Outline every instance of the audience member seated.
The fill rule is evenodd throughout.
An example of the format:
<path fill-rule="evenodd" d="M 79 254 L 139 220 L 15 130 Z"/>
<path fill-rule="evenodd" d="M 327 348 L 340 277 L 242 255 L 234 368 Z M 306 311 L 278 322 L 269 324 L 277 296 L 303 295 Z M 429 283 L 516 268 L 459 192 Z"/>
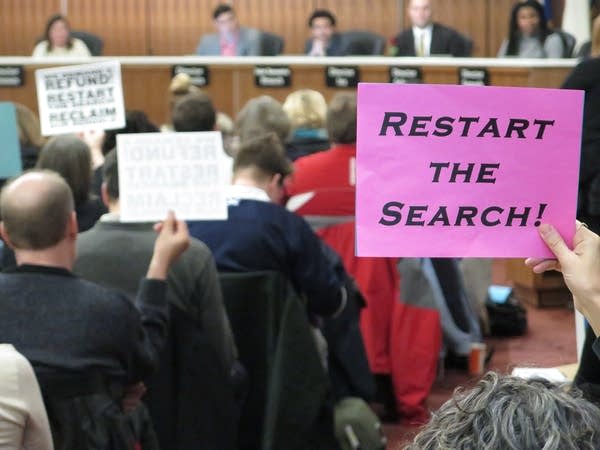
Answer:
<path fill-rule="evenodd" d="M 239 25 L 234 9 L 229 4 L 220 4 L 213 12 L 213 20 L 217 33 L 204 35 L 201 39 L 196 50 L 197 55 L 215 56 L 219 55 L 224 56 L 259 56 L 261 50 L 260 31 L 252 28 L 243 27 Z"/>
<path fill-rule="evenodd" d="M 222 450 L 233 448 L 235 435 L 235 411 L 233 386 L 229 379 L 236 360 L 236 348 L 224 307 L 214 259 L 206 245 L 192 238 L 189 247 L 173 265 L 167 277 L 167 298 L 169 305 L 171 323 L 166 347 L 162 354 L 158 373 L 146 382 L 148 390 L 144 400 L 148 407 L 162 448 Z M 107 155 L 104 166 L 103 199 L 109 210 L 93 228 L 79 236 L 74 272 L 83 278 L 111 288 L 119 289 L 134 299 L 137 285 L 152 257 L 155 235 L 150 223 L 123 223 L 119 221 L 119 185 L 117 155 L 115 150 Z"/>
<path fill-rule="evenodd" d="M 91 193 L 92 166 L 89 147 L 81 139 L 74 135 L 60 135 L 49 140 L 43 148 L 38 159 L 37 168 L 55 171 L 66 180 L 74 196 L 75 208 L 79 230 L 81 232 L 91 228 L 106 210 L 100 198 Z"/>
<path fill-rule="evenodd" d="M 467 57 L 471 55 L 472 45 L 471 40 L 453 29 L 432 21 L 433 9 L 432 5 L 434 0 L 409 0 L 407 12 L 411 22 L 411 28 L 404 30 L 393 39 L 390 51 L 391 56 L 414 56 L 449 55 L 457 57 Z"/>
<path fill-rule="evenodd" d="M 21 149 L 21 155 L 23 171 L 34 167 L 37 161 L 38 155 L 45 142 L 45 138 L 41 134 L 40 122 L 37 116 L 27 107 L 19 103 L 14 103 L 16 111 L 19 141 Z"/>
<path fill-rule="evenodd" d="M 511 13 L 508 38 L 503 41 L 498 53 L 498 57 L 541 58 L 562 58 L 564 54 L 564 45 L 559 33 L 554 33 L 548 28 L 547 21 L 543 7 L 537 0 L 527 0 L 525 1 L 520 1 L 514 5 Z"/>
<path fill-rule="evenodd" d="M 146 276 L 141 282 L 135 304 L 124 295 L 75 277 L 71 272 L 75 259 L 77 235 L 77 222 L 72 194 L 68 185 L 59 175 L 48 171 L 35 171 L 24 174 L 8 183 L 0 196 L 1 234 L 3 239 L 15 252 L 18 265 L 13 271 L 0 273 L 0 342 L 10 343 L 30 361 L 40 384 L 52 430 L 56 450 L 105 448 L 110 438 L 111 448 L 133 448 L 133 443 L 140 438 L 134 431 L 133 416 L 122 413 L 121 404 L 126 393 L 128 406 L 134 404 L 135 392 L 125 388 L 144 379 L 158 367 L 159 353 L 166 339 L 168 316 L 165 297 L 167 272 L 172 263 L 188 246 L 189 240 L 186 224 L 176 220 L 172 213 L 157 228 L 159 232 Z"/>
<path fill-rule="evenodd" d="M 160 126 L 160 132 L 166 132 L 173 131 L 172 123 L 170 122 L 173 109 L 177 101 L 189 94 L 201 92 L 201 90 L 196 86 L 192 84 L 191 77 L 185 73 L 179 73 L 173 77 L 169 86 L 168 91 L 169 115 L 168 122 Z"/>
<path fill-rule="evenodd" d="M 219 111 L 216 115 L 216 121 L 215 126 L 216 130 L 221 132 L 223 144 L 223 148 L 225 152 L 229 157 L 233 157 L 235 155 L 234 142 L 234 137 L 235 133 L 233 120 L 228 115 L 224 113 Z"/>
<path fill-rule="evenodd" d="M 53 450 L 53 445 L 47 416 L 37 380 L 30 363 L 9 344 L 0 344 L 0 449 Z"/>
<path fill-rule="evenodd" d="M 308 23 L 311 33 L 311 38 L 306 41 L 304 53 L 311 56 L 344 56 L 342 45 L 341 35 L 336 32 L 336 18 L 330 11 L 323 9 L 318 9 L 313 12 L 309 18 Z"/>
<path fill-rule="evenodd" d="M 293 161 L 301 157 L 327 149 L 330 147 L 327 131 L 325 128 L 325 123 L 327 111 L 327 104 L 322 94 L 317 91 L 309 89 L 303 89 L 292 92 L 288 95 L 283 105 L 283 109 L 290 120 L 292 129 L 288 142 L 287 155 Z"/>
<path fill-rule="evenodd" d="M 542 379 L 523 379 L 489 372 L 470 391 L 456 390 L 454 397 L 442 405 L 429 422 L 405 449 L 410 450 L 475 449 L 503 450 L 507 449 L 584 450 L 600 449 L 600 410 L 577 393 L 570 391 L 563 385 L 557 385 Z"/>
<path fill-rule="evenodd" d="M 286 153 L 291 154 L 296 153 L 291 144 L 287 143 L 291 129 L 291 123 L 280 102 L 269 96 L 263 95 L 249 100 L 239 112 L 236 117 L 234 125 L 236 138 L 239 142 L 235 145 L 243 144 L 248 141 L 268 133 L 274 133 L 286 147 Z"/>
<path fill-rule="evenodd" d="M 205 242 L 213 252 L 219 271 L 234 272 L 273 270 L 285 274 L 292 282 L 297 290 L 308 297 L 308 312 L 326 317 L 336 314 L 344 308 L 346 292 L 330 261 L 323 252 L 318 238 L 303 219 L 289 212 L 280 205 L 284 195 L 284 180 L 290 175 L 292 168 L 277 137 L 273 133 L 244 142 L 234 160 L 232 185 L 228 189 L 228 219 L 224 221 L 198 221 L 189 223 L 191 235 Z"/>
<path fill-rule="evenodd" d="M 591 57 L 600 57 L 600 15 L 594 19 L 592 27 L 592 36 L 591 40 L 584 43 L 579 49 L 576 56 L 580 59 L 585 59 Z"/>
<path fill-rule="evenodd" d="M 72 37 L 69 23 L 65 16 L 57 14 L 48 19 L 43 40 L 36 45 L 32 53 L 32 57 L 79 57 L 79 58 L 92 57 L 88 48 L 82 40 Z"/>

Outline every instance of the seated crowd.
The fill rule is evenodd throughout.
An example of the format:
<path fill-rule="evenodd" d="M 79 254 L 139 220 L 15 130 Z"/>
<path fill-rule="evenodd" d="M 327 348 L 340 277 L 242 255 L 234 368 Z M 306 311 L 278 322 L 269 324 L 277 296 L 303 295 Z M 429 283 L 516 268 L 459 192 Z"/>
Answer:
<path fill-rule="evenodd" d="M 410 21 L 410 26 L 389 39 L 373 31 L 353 30 L 342 32 L 337 31 L 337 19 L 332 11 L 324 9 L 315 9 L 308 19 L 309 37 L 304 44 L 304 54 L 311 56 L 381 55 L 385 53 L 391 56 L 412 56 L 425 57 L 437 55 L 443 56 L 468 57 L 472 55 L 474 43 L 470 37 L 454 29 L 433 20 L 435 0 L 408 0 L 407 5 L 407 15 Z M 508 33 L 497 53 L 497 57 L 542 58 L 564 58 L 574 57 L 575 37 L 560 29 L 552 29 L 548 23 L 544 9 L 539 0 L 518 0 L 513 6 L 509 20 Z M 240 24 L 234 9 L 228 2 L 217 6 L 212 13 L 212 20 L 215 32 L 202 35 L 195 50 L 196 55 L 213 56 L 272 56 L 284 53 L 286 37 Z M 102 37 L 81 31 L 71 31 L 68 19 L 58 13 L 49 19 L 42 39 L 36 44 L 32 54 L 33 57 L 87 57 L 101 54 L 103 43 Z M 589 56 L 591 43 L 585 43 L 578 56 Z"/>
<path fill-rule="evenodd" d="M 249 100 L 232 119 L 218 110 L 218 101 L 193 85 L 187 74 L 178 74 L 168 87 L 169 123 L 154 124 L 143 111 L 127 111 L 125 128 L 43 138 L 36 115 L 23 105 L 15 105 L 24 173 L 4 182 L 0 198 L 0 361 L 0 448 L 101 450 L 200 449 L 212 450 L 386 448 L 381 421 L 424 425 L 408 449 L 600 449 L 600 340 L 600 236 L 600 214 L 578 211 L 592 227 L 578 225 L 572 252 L 551 225 L 543 224 L 538 231 L 558 259 L 526 261 L 534 271 L 561 270 L 578 308 L 590 322 L 580 371 L 573 386 L 553 384 L 539 379 L 525 380 L 489 372 L 469 391 L 460 390 L 436 412 L 429 412 L 425 403 L 440 357 L 452 357 L 464 365 L 472 346 L 482 342 L 479 318 L 468 301 L 457 259 L 428 259 L 427 280 L 435 279 L 444 306 L 434 320 L 415 304 L 411 315 L 404 316 L 399 258 L 359 258 L 354 255 L 355 181 L 357 102 L 355 92 L 343 91 L 328 100 L 318 91 L 303 89 L 291 93 L 283 103 L 265 95 Z M 170 210 L 159 224 L 121 222 L 118 134 L 206 132 L 220 130 L 231 182 L 226 191 L 228 217 L 224 220 L 182 221 Z M 470 55 L 473 43 L 468 37 L 432 20 L 433 0 L 408 0 L 411 26 L 393 38 L 389 53 L 396 56 Z M 525 57 L 566 57 L 563 35 L 548 28 L 539 2 L 528 0 L 514 4 L 509 34 L 498 56 Z M 203 36 L 196 53 L 208 55 L 258 55 L 264 50 L 263 32 L 239 25 L 233 7 L 223 4 L 214 9 L 215 34 Z M 304 52 L 312 56 L 338 56 L 356 54 L 355 44 L 336 31 L 336 17 L 328 10 L 316 10 L 308 20 L 311 35 Z M 595 126 L 599 58 L 595 57 L 578 65 L 563 87 L 586 89 L 584 147 L 591 156 L 600 145 Z M 85 43 L 72 35 L 66 18 L 57 15 L 49 21 L 44 40 L 37 44 L 34 56 L 89 56 Z M 404 322 L 418 318 L 419 327 L 401 343 L 395 334 Z M 587 174 L 582 192 L 593 190 L 596 174 Z M 419 342 L 419 355 L 410 351 Z"/>

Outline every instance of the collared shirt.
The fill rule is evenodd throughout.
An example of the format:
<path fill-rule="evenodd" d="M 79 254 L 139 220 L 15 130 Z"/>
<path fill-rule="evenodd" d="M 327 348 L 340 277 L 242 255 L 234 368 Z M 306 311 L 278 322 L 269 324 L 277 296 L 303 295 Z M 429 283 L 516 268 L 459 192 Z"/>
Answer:
<path fill-rule="evenodd" d="M 253 200 L 267 202 L 271 201 L 267 193 L 263 190 L 257 187 L 253 186 L 238 184 L 235 184 L 227 186 L 226 191 L 227 202 L 234 205 L 239 203 L 239 200 Z"/>
<path fill-rule="evenodd" d="M 237 45 L 239 38 L 239 32 L 237 32 L 229 37 L 220 36 L 220 40 L 221 56 L 237 56 Z"/>
<path fill-rule="evenodd" d="M 429 24 L 427 27 L 421 28 L 414 26 L 412 28 L 414 40 L 415 50 L 415 55 L 420 56 L 430 56 L 430 50 L 431 46 L 433 25 Z"/>

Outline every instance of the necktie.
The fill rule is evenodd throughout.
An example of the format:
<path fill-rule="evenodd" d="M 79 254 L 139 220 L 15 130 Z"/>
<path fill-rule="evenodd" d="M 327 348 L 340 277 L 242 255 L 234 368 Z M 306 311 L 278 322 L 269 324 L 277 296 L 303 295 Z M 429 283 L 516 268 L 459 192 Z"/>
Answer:
<path fill-rule="evenodd" d="M 424 43 L 425 39 L 425 33 L 423 32 L 421 33 L 420 33 L 418 41 L 418 47 L 417 56 L 421 57 L 425 56 L 425 47 Z"/>

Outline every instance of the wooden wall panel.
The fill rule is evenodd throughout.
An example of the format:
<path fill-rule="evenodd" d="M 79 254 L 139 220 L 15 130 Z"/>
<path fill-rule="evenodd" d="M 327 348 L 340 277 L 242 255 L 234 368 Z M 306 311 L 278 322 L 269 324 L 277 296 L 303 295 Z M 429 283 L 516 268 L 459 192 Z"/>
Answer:
<path fill-rule="evenodd" d="M 143 55 L 148 53 L 147 0 L 68 0 L 68 15 L 73 28 L 84 30 L 97 34 L 104 39 L 104 55 Z"/>
<path fill-rule="evenodd" d="M 73 28 L 90 30 L 104 38 L 106 55 L 184 55 L 193 53 L 202 33 L 213 32 L 211 12 L 219 0 L 0 0 L 0 55 L 30 55 L 37 36 L 41 35 L 47 18 L 65 3 Z M 240 23 L 282 35 L 286 41 L 285 54 L 300 54 L 309 32 L 306 22 L 313 8 L 329 8 L 338 18 L 338 28 L 342 31 L 352 29 L 370 29 L 389 38 L 408 25 L 406 6 L 409 0 L 276 0 L 239 0 L 231 2 L 237 11 Z M 507 32 L 510 9 L 516 0 L 435 0 L 434 19 L 468 35 L 475 41 L 474 56 L 495 56 Z M 552 0 L 558 16 L 563 0 Z"/>
<path fill-rule="evenodd" d="M 148 0 L 150 41 L 149 48 L 151 55 L 180 55 L 193 54 L 199 41 L 200 35 L 213 31 L 211 12 L 216 2 L 209 0 Z"/>
<path fill-rule="evenodd" d="M 60 0 L 0 0 L 0 55 L 27 56 L 31 55 L 37 39 L 43 36 L 47 20 L 51 15 L 60 11 Z"/>

